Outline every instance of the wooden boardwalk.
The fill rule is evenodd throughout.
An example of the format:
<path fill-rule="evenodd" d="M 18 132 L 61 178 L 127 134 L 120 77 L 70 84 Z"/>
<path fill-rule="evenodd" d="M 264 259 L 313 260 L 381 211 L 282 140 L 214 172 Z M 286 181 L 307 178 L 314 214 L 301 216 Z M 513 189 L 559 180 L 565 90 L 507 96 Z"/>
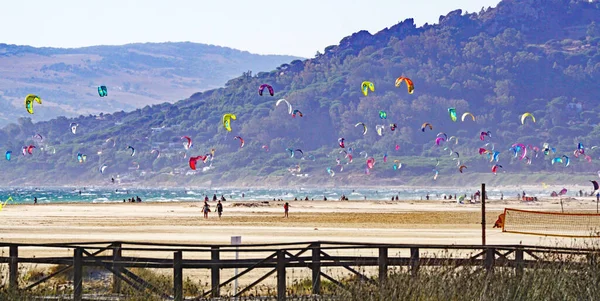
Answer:
<path fill-rule="evenodd" d="M 8 256 L 0 257 L 0 264 L 8 264 L 9 278 L 9 290 L 29 290 L 60 274 L 73 272 L 73 300 L 79 301 L 83 300 L 83 267 L 101 267 L 113 274 L 112 289 L 115 297 L 120 295 L 122 281 L 139 291 L 148 291 L 167 300 L 184 301 L 183 272 L 187 269 L 204 269 L 210 272 L 210 289 L 189 300 L 203 300 L 221 297 L 221 289 L 252 271 L 259 269 L 265 273 L 237 292 L 236 296 L 244 296 L 254 287 L 272 275 L 276 277 L 276 300 L 286 300 L 286 270 L 293 268 L 303 268 L 311 271 L 312 295 L 321 295 L 321 279 L 326 279 L 343 288 L 344 284 L 325 272 L 323 268 L 336 267 L 346 270 L 364 281 L 381 284 L 386 281 L 390 267 L 405 267 L 415 276 L 422 267 L 457 266 L 477 267 L 490 271 L 498 267 L 514 269 L 516 273 L 522 273 L 524 269 L 535 267 L 547 267 L 560 264 L 552 259 L 562 254 L 576 259 L 570 267 L 575 268 L 596 260 L 598 250 L 516 245 L 483 246 L 479 245 L 425 245 L 357 243 L 321 241 L 275 244 L 215 245 L 143 243 L 135 242 L 108 242 L 29 244 L 0 243 L 0 248 L 8 249 Z M 162 291 L 129 270 L 136 267 L 145 268 L 168 269 L 172 271 L 173 282 L 172 291 Z M 55 272 L 23 287 L 19 287 L 19 264 L 44 264 L 65 266 Z M 240 269 L 236 276 L 223 280 L 220 273 L 224 269 Z M 355 267 L 372 267 L 378 271 L 376 277 L 369 277 Z M 49 251 L 72 252 L 71 256 L 43 257 Z M 165 255 L 161 257 L 129 256 L 123 255 L 149 253 Z M 19 255 L 19 250 L 27 250 L 30 255 L 36 252 L 36 256 L 24 257 Z M 230 259 L 236 251 L 243 255 L 241 259 Z M 375 256 L 364 256 L 364 254 L 378 254 Z M 350 253 L 362 255 L 344 255 Z"/>

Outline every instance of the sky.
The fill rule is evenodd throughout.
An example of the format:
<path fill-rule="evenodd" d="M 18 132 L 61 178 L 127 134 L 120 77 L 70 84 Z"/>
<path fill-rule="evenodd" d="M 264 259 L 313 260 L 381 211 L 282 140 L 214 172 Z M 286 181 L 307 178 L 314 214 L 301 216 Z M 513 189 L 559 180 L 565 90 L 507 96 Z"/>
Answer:
<path fill-rule="evenodd" d="M 70 48 L 97 45 L 117 45 L 142 42 L 177 42 L 186 41 L 225 46 L 260 54 L 281 54 L 311 57 L 328 46 L 338 44 L 341 39 L 360 30 L 367 30 L 373 34 L 408 18 L 414 18 L 417 25 L 438 23 L 439 16 L 459 8 L 470 13 L 480 11 L 482 7 L 494 7 L 501 1 L 495 0 L 310 0 L 290 1 L 286 0 L 21 0 L 17 1 L 5 1 L 0 9 L 0 43 L 46 47 Z"/>

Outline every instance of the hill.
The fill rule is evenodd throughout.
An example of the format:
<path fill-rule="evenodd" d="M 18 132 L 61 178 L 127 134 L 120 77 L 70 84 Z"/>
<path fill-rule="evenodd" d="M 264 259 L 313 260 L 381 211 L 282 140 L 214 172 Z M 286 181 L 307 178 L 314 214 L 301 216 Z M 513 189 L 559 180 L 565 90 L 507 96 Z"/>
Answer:
<path fill-rule="evenodd" d="M 372 35 L 364 30 L 342 39 L 339 45 L 332 45 L 312 59 L 284 64 L 272 71 L 238 77 L 228 81 L 225 87 L 195 94 L 174 104 L 157 104 L 132 111 L 70 119 L 62 117 L 36 124 L 26 117 L 2 129 L 0 137 L 4 147 L 18 154 L 23 145 L 37 144 L 34 155 L 14 156 L 13 160 L 0 162 L 0 169 L 12 171 L 1 176 L 6 186 L 22 183 L 90 184 L 109 184 L 111 176 L 124 185 L 248 185 L 306 186 L 347 185 L 472 185 L 484 180 L 494 185 L 584 182 L 596 174 L 600 157 L 595 146 L 600 129 L 600 28 L 600 2 L 567 0 L 504 0 L 495 8 L 482 9 L 480 13 L 463 13 L 459 9 L 439 18 L 439 24 L 417 27 L 411 18 Z M 214 148 L 214 159 L 193 172 L 188 166 L 188 157 L 208 154 Z M 415 84 L 415 94 L 408 94 L 405 87 L 395 88 L 394 82 L 398 76 L 410 77 Z M 274 104 L 283 97 L 304 114 L 292 119 L 285 107 Z M 222 115 L 236 113 L 230 134 L 222 126 Z M 439 146 L 434 144 L 438 131 L 458 138 Z M 272 85 L 276 95 L 258 95 L 257 89 L 263 82 Z M 523 149 L 509 150 L 516 143 L 525 144 L 531 162 L 520 160 Z M 375 83 L 375 91 L 363 96 L 360 87 L 365 80 Z M 181 146 L 183 134 L 194 138 L 193 147 L 187 151 Z M 365 156 L 375 158 L 376 166 L 365 175 Z M 456 107 L 460 120 L 453 122 L 448 116 L 448 107 Z M 498 161 L 478 153 L 480 147 L 491 153 L 499 152 Z M 521 123 L 520 116 L 530 111 L 537 120 Z M 350 164 L 342 152 L 352 147 L 354 159 Z M 573 155 L 580 141 L 585 147 L 585 155 Z M 80 124 L 75 136 L 68 130 L 71 121 Z M 87 163 L 77 163 L 76 153 L 87 154 Z M 471 112 L 476 119 L 460 121 L 463 112 Z M 297 152 L 292 158 L 286 148 L 303 150 L 304 158 Z M 489 171 L 494 164 L 503 165 L 496 176 Z M 384 125 L 383 137 L 376 134 L 375 125 Z M 424 122 L 433 124 L 433 130 L 420 131 Z M 46 137 L 40 143 L 31 137 L 37 133 Z M 544 142 L 557 151 L 542 152 Z M 386 121 L 379 118 L 380 110 L 388 112 Z M 399 170 L 392 169 L 396 159 L 403 165 Z M 345 149 L 337 145 L 340 137 L 345 138 Z M 399 125 L 395 132 L 388 129 L 390 122 Z M 369 131 L 364 134 L 359 122 L 367 124 Z M 458 164 L 468 166 L 464 173 L 459 173 Z M 246 139 L 243 149 L 235 135 Z M 103 175 L 97 169 L 103 164 L 108 165 Z M 491 137 L 479 138 L 482 131 L 491 133 Z M 328 176 L 327 166 L 335 172 L 335 177 Z M 136 147 L 134 158 L 127 146 Z M 432 179 L 436 169 L 439 173 L 437 180 Z M 564 156 L 571 158 L 568 167 Z"/>
<path fill-rule="evenodd" d="M 297 57 L 272 55 L 258 55 L 224 47 L 192 43 L 147 43 L 116 46 L 98 46 L 72 49 L 44 48 L 0 44 L 0 125 L 4 125 L 24 114 L 23 102 L 24 96 L 31 93 L 40 95 L 51 110 L 40 110 L 32 117 L 36 121 L 46 120 L 60 116 L 74 117 L 84 115 L 125 110 L 130 111 L 144 106 L 183 99 L 195 92 L 220 87 L 228 80 L 249 70 L 268 70 Z M 96 88 L 101 85 L 108 86 L 110 96 L 99 101 Z"/>

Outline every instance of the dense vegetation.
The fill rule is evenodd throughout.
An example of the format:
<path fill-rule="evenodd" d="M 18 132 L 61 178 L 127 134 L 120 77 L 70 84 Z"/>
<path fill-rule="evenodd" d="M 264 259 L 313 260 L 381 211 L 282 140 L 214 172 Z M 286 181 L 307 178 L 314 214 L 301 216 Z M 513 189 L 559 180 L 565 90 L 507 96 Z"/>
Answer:
<path fill-rule="evenodd" d="M 423 184 L 463 182 L 463 177 L 447 153 L 432 143 L 439 131 L 458 137 L 458 144 L 450 146 L 461 155 L 461 163 L 468 166 L 467 174 L 482 173 L 489 176 L 492 163 L 478 155 L 480 131 L 490 131 L 496 149 L 502 151 L 499 162 L 504 167 L 494 180 L 508 184 L 513 175 L 530 175 L 534 173 L 553 173 L 556 181 L 566 181 L 578 175 L 590 176 L 598 171 L 599 150 L 592 151 L 590 147 L 598 143 L 600 115 L 600 3 L 581 0 L 505 0 L 495 8 L 483 9 L 478 13 L 464 13 L 459 10 L 440 17 L 439 24 L 416 27 L 411 18 L 372 35 L 364 30 L 342 39 L 339 45 L 330 46 L 310 60 L 295 60 L 270 72 L 243 75 L 227 82 L 226 87 L 193 95 L 176 103 L 148 106 L 129 113 L 121 112 L 69 119 L 62 117 L 46 122 L 33 123 L 26 117 L 4 128 L 0 134 L 4 147 L 18 153 L 22 146 L 30 143 L 35 132 L 46 136 L 42 144 L 55 146 L 56 154 L 45 152 L 0 163 L 1 169 L 11 168 L 12 172 L 3 174 L 3 183 L 13 184 L 25 181 L 62 184 L 93 179 L 105 184 L 112 176 L 142 184 L 184 185 L 197 184 L 267 184 L 314 185 L 372 183 L 394 184 L 409 183 L 416 176 L 427 177 Z M 216 148 L 213 170 L 185 176 L 190 171 L 179 139 L 183 134 L 195 138 L 189 155 L 203 155 Z M 530 166 L 516 158 L 507 150 L 514 142 L 541 146 L 544 141 L 557 148 L 556 154 L 534 158 Z M 570 167 L 549 162 L 552 156 L 570 155 L 581 141 L 593 157 L 592 163 L 573 157 Z M 354 161 L 338 173 L 335 157 L 345 162 L 336 143 L 339 137 L 346 137 L 346 145 L 355 148 Z M 476 116 L 476 121 L 452 122 L 448 116 L 447 107 L 455 107 L 460 115 L 467 110 Z M 283 97 L 304 113 L 304 117 L 291 118 L 283 107 L 275 107 L 275 101 Z M 394 88 L 394 80 L 401 75 L 412 78 L 416 87 L 414 95 L 408 94 L 405 87 Z M 290 158 L 285 148 L 300 149 L 315 156 L 316 161 Z M 399 128 L 380 137 L 374 131 L 375 124 L 397 123 Z M 232 133 L 227 133 L 220 122 L 224 113 L 236 113 Z M 377 159 L 375 169 L 366 177 L 362 150 Z M 258 96 L 257 89 L 261 83 L 272 84 L 276 96 Z M 364 97 L 359 86 L 365 79 L 374 82 L 376 91 Z M 521 125 L 519 116 L 525 112 L 534 114 L 538 122 Z M 296 177 L 287 169 L 298 164 L 309 177 Z M 88 163 L 78 164 L 75 157 L 78 152 L 88 154 Z M 423 133 L 419 129 L 424 121 L 433 124 L 434 130 Z M 356 122 L 368 123 L 369 131 L 364 137 Z M 404 165 L 400 171 L 392 170 L 392 162 L 398 158 Z M 69 122 L 80 124 L 77 135 L 70 134 Z M 118 140 L 115 149 L 103 142 L 112 136 Z M 129 145 L 136 146 L 137 154 L 132 158 L 125 149 Z M 241 149 L 233 136 L 245 137 L 246 145 Z M 97 171 L 101 161 L 109 166 L 103 176 Z M 388 120 L 379 120 L 379 110 L 387 110 Z M 324 169 L 334 167 L 336 177 L 329 177 Z M 160 159 L 149 151 L 154 148 L 162 150 Z M 432 179 L 434 167 L 441 175 L 435 183 Z M 270 145 L 270 153 L 262 149 L 262 145 Z M 384 153 L 389 155 L 387 164 L 382 161 Z M 102 159 L 95 154 L 101 149 Z M 401 151 L 393 150 L 397 143 Z"/>
<path fill-rule="evenodd" d="M 148 105 L 161 103 L 175 100 L 179 97 L 186 97 L 195 92 L 220 87 L 228 80 L 244 71 L 275 67 L 296 58 L 291 56 L 259 55 L 224 47 L 193 43 L 146 43 L 115 46 L 97 46 L 71 49 L 53 48 L 36 48 L 28 46 L 0 44 L 0 121 L 0 125 L 5 125 L 24 115 L 23 102 L 25 95 L 32 93 L 40 95 L 46 103 L 55 105 L 50 110 L 38 110 L 33 117 L 36 122 L 62 116 L 76 117 L 81 114 L 85 115 L 124 110 L 132 110 Z M 96 86 L 105 85 L 109 87 L 109 97 L 98 101 Z"/>

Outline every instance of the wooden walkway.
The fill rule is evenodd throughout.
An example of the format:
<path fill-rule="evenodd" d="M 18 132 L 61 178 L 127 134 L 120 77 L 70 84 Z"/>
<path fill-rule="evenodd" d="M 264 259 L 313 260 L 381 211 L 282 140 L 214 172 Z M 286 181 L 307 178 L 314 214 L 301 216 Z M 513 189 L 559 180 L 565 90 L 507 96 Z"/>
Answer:
<path fill-rule="evenodd" d="M 548 267 L 560 264 L 550 258 L 563 254 L 576 259 L 570 267 L 576 268 L 596 260 L 598 250 L 515 245 L 482 246 L 478 245 L 429 245 L 383 244 L 314 241 L 282 244 L 248 244 L 236 246 L 223 245 L 168 244 L 128 242 L 94 242 L 82 243 L 24 244 L 0 243 L 0 248 L 8 249 L 8 256 L 0 257 L 0 264 L 8 264 L 9 278 L 9 290 L 29 290 L 60 274 L 67 272 L 73 272 L 73 300 L 79 301 L 83 300 L 83 267 L 101 267 L 113 274 L 112 290 L 115 296 L 120 296 L 122 281 L 139 291 L 147 291 L 166 300 L 183 301 L 185 294 L 183 287 L 183 271 L 187 269 L 207 269 L 210 273 L 210 289 L 189 300 L 203 300 L 221 297 L 221 289 L 254 270 L 261 269 L 265 273 L 239 291 L 235 296 L 244 296 L 254 287 L 272 275 L 276 276 L 277 301 L 286 301 L 286 270 L 290 268 L 304 268 L 312 271 L 312 295 L 321 295 L 321 279 L 326 279 L 343 288 L 344 284 L 325 272 L 323 268 L 336 267 L 344 269 L 366 281 L 378 284 L 385 283 L 390 267 L 407 267 L 413 275 L 417 275 L 421 267 L 442 266 L 462 266 L 479 267 L 491 272 L 496 267 L 513 268 L 517 274 L 530 267 Z M 173 274 L 173 291 L 162 291 L 129 270 L 136 267 L 143 268 L 170 269 Z M 40 264 L 61 265 L 65 267 L 24 287 L 18 287 L 19 264 Z M 72 256 L 58 257 L 43 257 L 48 250 L 66 252 L 71 249 Z M 375 267 L 378 272 L 375 278 L 358 271 L 355 267 Z M 240 269 L 236 276 L 222 280 L 221 269 Z M 161 257 L 126 256 L 122 254 L 141 254 L 146 252 L 165 254 Z M 26 250 L 30 253 L 38 252 L 35 257 L 19 257 L 19 250 Z M 220 259 L 231 258 L 236 251 L 244 255 L 242 259 Z M 337 255 L 344 253 L 360 253 L 363 255 Z M 377 254 L 377 256 L 362 256 L 365 254 Z"/>

